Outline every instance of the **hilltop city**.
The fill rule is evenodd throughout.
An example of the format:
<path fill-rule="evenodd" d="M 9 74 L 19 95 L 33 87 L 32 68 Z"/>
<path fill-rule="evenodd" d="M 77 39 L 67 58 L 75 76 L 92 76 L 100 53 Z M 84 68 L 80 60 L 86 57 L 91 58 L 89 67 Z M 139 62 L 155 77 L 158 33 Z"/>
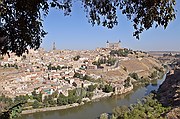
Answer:
<path fill-rule="evenodd" d="M 35 50 L 29 49 L 29 54 L 23 54 L 20 58 L 13 54 L 10 54 L 10 57 L 6 56 L 1 57 L 0 64 L 0 73 L 1 77 L 0 84 L 0 94 L 6 96 L 15 100 L 19 99 L 21 100 L 20 96 L 27 96 L 26 101 L 33 103 L 34 102 L 36 104 L 29 104 L 27 108 L 49 107 L 47 105 L 43 105 L 42 101 L 43 103 L 50 96 L 56 94 L 51 100 L 54 100 L 53 105 L 63 105 L 70 104 L 78 102 L 88 101 L 117 94 L 125 93 L 132 90 L 134 86 L 137 82 L 146 83 L 153 79 L 157 79 L 164 70 L 163 65 L 157 60 L 145 52 L 141 51 L 134 51 L 130 49 L 124 48 L 121 47 L 121 41 L 113 43 L 107 41 L 105 48 L 98 48 L 94 50 L 57 50 L 54 42 L 53 44 L 52 50 L 46 51 L 42 48 Z M 62 99 L 72 95 L 72 98 L 69 97 L 66 102 Z M 36 97 L 40 95 L 40 99 Z M 48 104 L 52 106 L 50 101 Z M 75 90 L 75 93 L 70 92 Z M 37 107 L 35 106 L 40 105 Z"/>

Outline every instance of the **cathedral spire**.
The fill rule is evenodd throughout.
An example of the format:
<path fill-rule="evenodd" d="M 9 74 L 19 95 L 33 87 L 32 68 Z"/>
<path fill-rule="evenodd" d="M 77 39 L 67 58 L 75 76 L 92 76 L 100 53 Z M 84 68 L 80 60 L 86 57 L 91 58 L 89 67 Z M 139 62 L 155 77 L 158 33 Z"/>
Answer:
<path fill-rule="evenodd" d="M 53 42 L 53 50 L 56 50 L 55 42 Z"/>

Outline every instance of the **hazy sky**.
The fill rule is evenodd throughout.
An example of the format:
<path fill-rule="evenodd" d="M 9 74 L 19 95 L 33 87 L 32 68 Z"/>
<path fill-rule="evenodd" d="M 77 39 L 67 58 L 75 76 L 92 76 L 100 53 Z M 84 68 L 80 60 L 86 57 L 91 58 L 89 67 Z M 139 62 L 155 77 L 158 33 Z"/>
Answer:
<path fill-rule="evenodd" d="M 121 40 L 122 47 L 130 48 L 136 50 L 142 50 L 146 51 L 153 50 L 173 50 L 180 51 L 180 3 L 178 2 L 176 6 L 177 12 L 177 16 L 176 20 L 172 21 L 169 25 L 165 31 L 163 28 L 151 28 L 150 30 L 143 32 L 140 36 L 140 40 L 136 40 L 132 35 L 133 31 L 132 24 L 131 22 L 127 20 L 127 18 L 119 13 L 118 16 L 119 20 L 119 24 L 112 29 L 110 29 L 100 26 L 96 26 L 92 27 L 92 26 L 88 21 L 84 12 L 80 5 L 76 4 L 73 7 L 72 11 L 71 16 L 64 16 L 63 13 L 57 10 L 51 10 L 49 14 L 44 20 L 44 27 L 45 29 L 48 33 L 44 39 L 42 44 L 41 47 L 46 48 L 44 49 L 48 50 L 52 49 L 52 45 L 54 41 L 56 44 L 56 48 L 59 49 L 94 49 L 98 47 L 105 47 L 107 39 L 110 42 L 118 42 L 118 40 Z"/>

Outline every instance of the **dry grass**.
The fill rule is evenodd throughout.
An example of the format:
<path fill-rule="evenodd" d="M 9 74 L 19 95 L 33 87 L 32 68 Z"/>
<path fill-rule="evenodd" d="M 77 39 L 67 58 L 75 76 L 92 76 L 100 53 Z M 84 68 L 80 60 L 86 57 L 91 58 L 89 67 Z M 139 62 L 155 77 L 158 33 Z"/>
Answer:
<path fill-rule="evenodd" d="M 126 67 L 129 72 L 135 72 L 143 70 L 148 70 L 148 67 L 143 63 L 137 59 L 132 60 L 122 61 L 120 64 L 124 67 Z"/>

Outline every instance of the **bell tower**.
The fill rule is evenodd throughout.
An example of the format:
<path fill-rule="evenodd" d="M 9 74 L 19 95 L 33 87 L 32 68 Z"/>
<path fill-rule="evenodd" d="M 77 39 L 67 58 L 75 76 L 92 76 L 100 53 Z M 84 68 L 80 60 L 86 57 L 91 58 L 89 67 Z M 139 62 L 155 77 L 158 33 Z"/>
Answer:
<path fill-rule="evenodd" d="M 121 48 L 121 40 L 119 40 L 118 43 L 118 47 Z"/>
<path fill-rule="evenodd" d="M 56 50 L 56 46 L 54 41 L 53 44 L 53 50 Z"/>
<path fill-rule="evenodd" d="M 106 48 L 109 48 L 109 41 L 107 40 L 106 44 Z"/>

